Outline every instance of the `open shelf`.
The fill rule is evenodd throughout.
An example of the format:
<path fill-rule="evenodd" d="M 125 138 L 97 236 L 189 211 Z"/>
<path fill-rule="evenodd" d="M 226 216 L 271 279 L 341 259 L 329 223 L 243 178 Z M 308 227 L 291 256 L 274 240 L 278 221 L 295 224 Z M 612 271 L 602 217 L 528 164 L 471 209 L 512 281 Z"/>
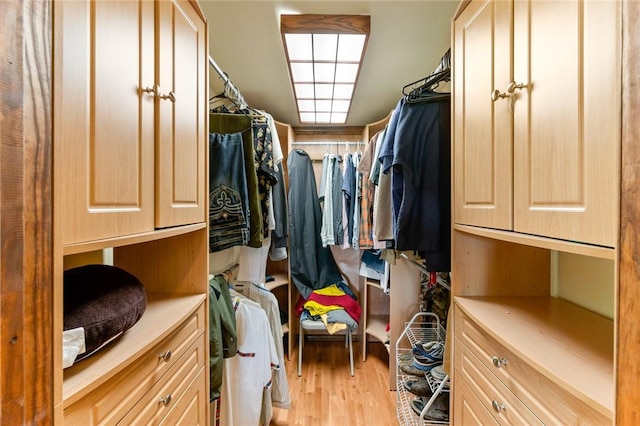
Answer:
<path fill-rule="evenodd" d="M 367 335 L 371 335 L 381 342 L 384 343 L 388 340 L 388 333 L 386 332 L 386 328 L 389 321 L 388 315 L 370 315 L 367 320 L 367 327 L 365 331 Z"/>
<path fill-rule="evenodd" d="M 95 354 L 64 370 L 63 398 L 65 407 L 69 405 L 95 389 L 125 368 L 180 326 L 203 302 L 206 296 L 202 294 L 181 295 L 148 293 L 147 298 L 147 306 L 144 313 L 138 322 L 115 341 Z"/>
<path fill-rule="evenodd" d="M 270 274 L 275 280 L 265 283 L 265 288 L 271 291 L 282 286 L 285 286 L 289 284 L 289 280 L 288 276 L 286 272 L 279 272 Z"/>
<path fill-rule="evenodd" d="M 540 373 L 585 403 L 605 414 L 614 412 L 614 326 L 613 321 L 573 304 L 556 298 L 543 296 L 537 297 L 520 296 L 496 297 L 456 297 L 455 302 L 464 312 L 478 324 L 482 325 L 484 331 Z"/>

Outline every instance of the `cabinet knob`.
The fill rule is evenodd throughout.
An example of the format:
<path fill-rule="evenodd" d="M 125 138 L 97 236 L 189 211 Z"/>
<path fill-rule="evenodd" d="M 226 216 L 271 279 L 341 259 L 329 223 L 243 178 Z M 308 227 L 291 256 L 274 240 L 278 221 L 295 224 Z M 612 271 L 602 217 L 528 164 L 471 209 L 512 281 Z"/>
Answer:
<path fill-rule="evenodd" d="M 492 400 L 492 407 L 496 413 L 499 413 L 506 410 L 506 407 L 504 403 L 501 403 L 495 400 Z"/>
<path fill-rule="evenodd" d="M 166 351 L 159 354 L 157 356 L 165 362 L 167 362 L 171 359 L 172 355 L 172 351 L 170 350 Z"/>
<path fill-rule="evenodd" d="M 162 397 L 159 398 L 159 402 L 165 406 L 165 407 L 169 405 L 171 403 L 172 397 L 170 393 L 168 396 Z"/>
<path fill-rule="evenodd" d="M 144 93 L 149 93 L 155 95 L 153 96 L 157 96 L 158 90 L 159 89 L 157 85 L 154 85 L 150 87 L 146 87 L 140 90 Z"/>
<path fill-rule="evenodd" d="M 508 85 L 507 88 L 507 92 L 511 94 L 512 94 L 516 91 L 514 90 L 520 90 L 525 88 L 529 85 L 522 83 L 516 83 L 515 81 L 511 81 Z"/>
<path fill-rule="evenodd" d="M 159 97 L 161 99 L 168 99 L 173 103 L 177 102 L 176 101 L 176 97 L 174 92 L 170 90 L 169 94 L 160 94 Z"/>
<path fill-rule="evenodd" d="M 500 368 L 505 365 L 507 365 L 507 360 L 503 358 L 500 358 L 496 356 L 493 356 L 491 359 L 493 364 L 496 368 Z"/>
<path fill-rule="evenodd" d="M 497 89 L 491 93 L 491 98 L 494 102 L 501 98 L 506 98 L 510 96 L 506 93 L 501 92 Z"/>

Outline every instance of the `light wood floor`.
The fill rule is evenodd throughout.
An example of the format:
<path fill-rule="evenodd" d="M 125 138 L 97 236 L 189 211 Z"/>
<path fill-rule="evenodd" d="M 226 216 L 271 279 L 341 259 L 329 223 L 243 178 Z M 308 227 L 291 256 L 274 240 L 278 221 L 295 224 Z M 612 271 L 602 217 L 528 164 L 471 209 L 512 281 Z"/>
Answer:
<path fill-rule="evenodd" d="M 354 342 L 353 349 L 354 355 L 355 377 L 350 377 L 348 353 L 343 341 L 305 340 L 302 375 L 297 377 L 297 346 L 290 360 L 285 361 L 293 408 L 288 410 L 274 408 L 271 426 L 297 425 L 310 426 L 389 426 L 398 425 L 396 414 L 396 393 L 389 390 L 388 352 L 381 343 L 368 343 L 367 360 L 362 363 L 361 344 Z"/>

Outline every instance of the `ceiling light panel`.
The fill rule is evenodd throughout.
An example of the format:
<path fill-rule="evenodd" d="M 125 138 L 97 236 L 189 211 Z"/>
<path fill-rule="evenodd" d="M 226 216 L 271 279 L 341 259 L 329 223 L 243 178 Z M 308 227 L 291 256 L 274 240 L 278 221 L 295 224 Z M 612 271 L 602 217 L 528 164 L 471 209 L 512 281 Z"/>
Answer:
<path fill-rule="evenodd" d="M 366 15 L 281 15 L 281 31 L 301 124 L 345 124 L 365 50 L 370 29 L 370 17 Z"/>

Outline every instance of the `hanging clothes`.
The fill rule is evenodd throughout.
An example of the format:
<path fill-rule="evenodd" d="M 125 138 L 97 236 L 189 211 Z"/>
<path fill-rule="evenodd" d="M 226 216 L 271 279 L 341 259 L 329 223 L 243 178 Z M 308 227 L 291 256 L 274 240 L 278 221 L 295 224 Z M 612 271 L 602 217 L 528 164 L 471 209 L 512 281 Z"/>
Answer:
<path fill-rule="evenodd" d="M 378 131 L 370 140 L 366 146 L 364 152 L 357 168 L 358 172 L 362 173 L 362 192 L 360 209 L 359 236 L 359 247 L 362 249 L 369 249 L 373 247 L 373 236 L 372 232 L 373 222 L 374 187 L 370 180 L 370 175 L 373 162 L 373 157 L 376 147 L 378 138 L 382 131 Z"/>
<path fill-rule="evenodd" d="M 279 362 L 279 367 L 274 372 L 273 381 L 271 389 L 271 397 L 272 405 L 278 408 L 287 409 L 291 409 L 292 403 L 290 398 L 288 381 L 286 373 L 284 360 L 283 337 L 282 325 L 280 321 L 280 313 L 278 301 L 274 294 L 268 290 L 256 284 L 249 284 L 238 291 L 250 299 L 258 303 L 264 310 L 267 315 Z"/>
<path fill-rule="evenodd" d="M 232 304 L 227 281 L 223 276 L 219 275 L 210 279 L 209 284 L 209 346 L 210 352 L 209 357 L 210 379 L 210 401 L 219 397 L 221 390 L 223 375 L 223 358 L 229 358 L 235 356 L 237 351 L 237 340 L 236 319 Z"/>
<path fill-rule="evenodd" d="M 450 175 L 450 97 L 439 96 L 435 101 L 416 103 L 405 103 L 400 111 L 393 145 L 393 161 L 383 163 L 383 171 L 392 168 L 392 200 L 394 215 L 394 238 L 397 251 L 412 250 L 424 253 L 428 271 L 450 271 L 450 198 L 451 194 Z"/>
<path fill-rule="evenodd" d="M 277 183 L 277 168 L 273 156 L 273 149 L 271 127 L 263 115 L 265 122 L 257 122 L 255 117 L 252 122 L 255 169 L 256 168 L 258 180 L 258 190 L 260 202 L 262 218 L 262 227 L 261 227 L 263 238 L 267 236 L 269 231 L 269 213 L 272 208 L 271 203 L 271 187 Z"/>
<path fill-rule="evenodd" d="M 337 244 L 334 237 L 334 208 L 339 207 L 334 205 L 334 199 L 333 195 L 334 191 L 333 178 L 335 163 L 335 156 L 327 153 L 323 157 L 322 170 L 319 196 L 319 200 L 322 206 L 321 236 L 322 246 L 326 247 L 329 245 Z"/>
<path fill-rule="evenodd" d="M 237 356 L 224 360 L 224 370 L 221 401 L 221 424 L 228 425 L 268 425 L 270 420 L 270 392 L 272 380 L 272 370 L 279 367 L 277 353 L 266 313 L 259 304 L 232 290 L 230 292 L 235 312 L 237 329 Z M 265 396 L 269 400 L 267 405 L 264 400 Z"/>
<path fill-rule="evenodd" d="M 342 161 L 342 156 L 328 153 L 323 156 L 323 163 L 319 193 L 318 194 L 322 209 L 321 239 L 323 246 L 342 244 L 343 240 L 342 201 L 341 191 L 342 183 L 342 172 L 340 164 Z"/>
<path fill-rule="evenodd" d="M 209 162 L 211 169 L 218 171 L 209 175 L 209 244 L 210 252 L 216 252 L 228 248 L 240 245 L 246 245 L 249 240 L 249 209 L 248 190 L 244 162 L 242 134 L 238 133 L 225 134 L 211 133 L 209 137 Z"/>
<path fill-rule="evenodd" d="M 320 235 L 322 218 L 318 199 L 316 181 L 311 161 L 308 154 L 302 150 L 297 149 L 290 152 L 288 159 L 289 188 L 288 201 L 289 208 L 290 260 L 290 270 L 291 278 L 302 296 L 306 299 L 312 291 L 339 282 L 342 278 L 329 247 L 323 247 Z"/>
<path fill-rule="evenodd" d="M 288 235 L 288 214 L 286 198 L 286 192 L 283 168 L 279 167 L 277 174 L 278 183 L 272 187 L 272 203 L 274 214 L 275 225 L 271 235 L 271 245 L 269 251 L 269 256 L 271 260 L 276 261 L 287 259 Z"/>
<path fill-rule="evenodd" d="M 342 188 L 344 199 L 344 204 L 347 220 L 347 230 L 345 233 L 345 237 L 350 247 L 353 239 L 354 210 L 356 199 L 356 182 L 355 169 L 352 156 L 353 155 L 349 154 L 345 157 L 345 171 L 344 180 Z"/>
<path fill-rule="evenodd" d="M 240 114 L 218 113 L 210 113 L 209 119 L 210 132 L 222 134 L 237 133 L 241 131 L 244 151 L 244 164 L 247 183 L 249 202 L 249 241 L 247 245 L 251 247 L 257 248 L 262 246 L 263 235 L 262 228 L 262 212 L 259 197 L 257 172 L 254 161 L 254 155 L 252 125 L 251 118 L 245 115 Z M 210 168 L 210 175 L 220 173 L 219 169 Z"/>
<path fill-rule="evenodd" d="M 362 173 L 357 170 L 361 159 L 362 154 L 358 152 L 352 155 L 352 159 L 353 163 L 355 180 L 355 195 L 353 201 L 353 213 L 352 234 L 352 238 L 350 242 L 351 246 L 355 249 L 359 249 L 360 231 L 361 212 L 362 192 Z"/>

